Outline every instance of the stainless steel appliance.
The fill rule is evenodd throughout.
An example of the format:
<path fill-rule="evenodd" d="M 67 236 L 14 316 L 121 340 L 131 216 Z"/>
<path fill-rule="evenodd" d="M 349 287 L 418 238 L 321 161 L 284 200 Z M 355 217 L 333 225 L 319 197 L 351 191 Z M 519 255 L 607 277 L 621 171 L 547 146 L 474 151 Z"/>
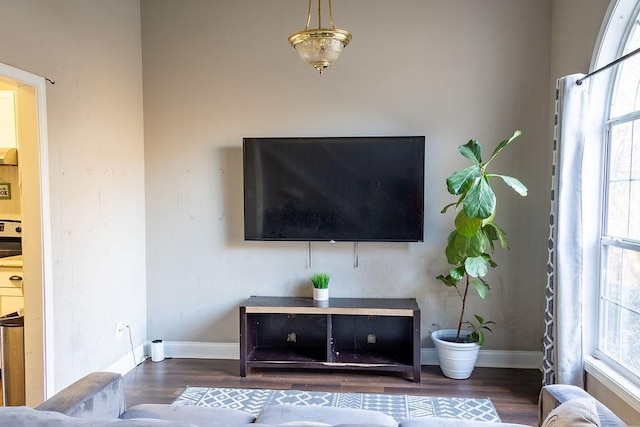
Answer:
<path fill-rule="evenodd" d="M 0 220 L 0 356 L 2 383 L 3 406 L 20 406 L 25 404 L 24 339 L 24 317 L 22 313 L 24 305 L 22 266 L 22 249 L 21 233 L 22 229 L 21 220 Z"/>
<path fill-rule="evenodd" d="M 21 239 L 22 227 L 20 220 L 4 220 L 0 219 L 0 316 L 4 316 L 13 312 L 19 311 L 24 307 L 23 278 L 22 241 Z"/>
<path fill-rule="evenodd" d="M 0 258 L 11 257 L 11 256 L 22 255 L 22 243 L 21 238 L 22 226 L 20 220 L 16 220 L 0 219 Z"/>
<path fill-rule="evenodd" d="M 24 316 L 17 313 L 13 313 L 10 315 L 0 317 L 0 340 L 2 344 L 0 354 L 2 362 L 2 388 L 3 406 L 25 406 L 25 379 L 24 320 Z"/>

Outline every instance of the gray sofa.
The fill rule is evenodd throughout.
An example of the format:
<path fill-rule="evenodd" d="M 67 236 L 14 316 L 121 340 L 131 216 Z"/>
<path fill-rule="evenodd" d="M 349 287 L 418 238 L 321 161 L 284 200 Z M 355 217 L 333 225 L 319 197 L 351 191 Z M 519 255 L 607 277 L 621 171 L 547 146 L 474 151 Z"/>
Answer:
<path fill-rule="evenodd" d="M 232 409 L 153 404 L 141 404 L 126 410 L 122 377 L 118 373 L 96 372 L 88 375 L 58 393 L 34 409 L 26 407 L 0 407 L 0 426 L 22 427 L 55 426 L 112 426 L 117 427 L 136 426 L 188 426 L 207 427 L 222 426 L 226 427 L 311 426 L 372 427 L 415 427 L 454 426 L 475 427 L 496 426 L 518 426 L 514 424 L 474 422 L 461 420 L 423 417 L 404 420 L 399 424 L 390 416 L 374 411 L 329 407 L 281 405 L 267 407 L 256 417 L 246 412 Z M 601 426 L 626 426 L 623 422 L 608 409 L 579 388 L 568 386 L 549 386 L 542 389 L 539 401 L 541 425 L 545 427 L 555 425 L 597 425 L 593 424 L 576 424 L 571 418 L 577 416 L 580 420 L 599 419 Z"/>

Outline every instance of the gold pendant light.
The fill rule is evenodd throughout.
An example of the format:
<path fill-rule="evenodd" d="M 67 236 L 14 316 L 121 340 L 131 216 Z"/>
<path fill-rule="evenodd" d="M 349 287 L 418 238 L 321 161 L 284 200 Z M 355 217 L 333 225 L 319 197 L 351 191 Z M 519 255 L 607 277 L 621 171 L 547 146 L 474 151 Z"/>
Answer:
<path fill-rule="evenodd" d="M 329 15 L 331 28 L 322 28 L 321 4 L 322 0 L 318 0 L 318 28 L 314 29 L 309 29 L 311 18 L 311 6 L 312 0 L 309 0 L 307 23 L 304 30 L 292 34 L 288 39 L 290 43 L 296 50 L 301 58 L 319 71 L 321 76 L 324 69 L 331 65 L 340 55 L 344 47 L 348 45 L 352 37 L 351 33 L 345 30 L 336 29 L 333 19 L 331 0 L 328 0 L 329 8 Z"/>

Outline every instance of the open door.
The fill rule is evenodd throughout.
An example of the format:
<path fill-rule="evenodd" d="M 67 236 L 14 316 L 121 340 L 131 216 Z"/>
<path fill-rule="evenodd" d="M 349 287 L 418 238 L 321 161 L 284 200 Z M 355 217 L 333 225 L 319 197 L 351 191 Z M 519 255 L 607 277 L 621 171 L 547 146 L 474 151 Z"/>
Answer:
<path fill-rule="evenodd" d="M 53 348 L 53 329 L 51 247 L 51 226 L 49 206 L 48 153 L 46 110 L 46 79 L 1 63 L 0 64 L 0 89 L 14 91 L 16 111 L 16 131 L 18 143 L 18 190 L 21 196 L 23 269 L 24 283 L 23 291 L 24 295 L 25 387 L 27 406 L 35 406 L 53 394 L 53 351 L 46 351 Z"/>

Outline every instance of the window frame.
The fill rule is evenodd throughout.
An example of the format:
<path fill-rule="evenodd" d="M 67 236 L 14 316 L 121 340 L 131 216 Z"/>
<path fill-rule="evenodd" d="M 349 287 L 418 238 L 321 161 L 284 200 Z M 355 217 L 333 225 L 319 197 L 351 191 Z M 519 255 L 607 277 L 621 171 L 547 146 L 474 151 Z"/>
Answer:
<path fill-rule="evenodd" d="M 640 241 L 632 239 L 617 237 L 612 236 L 606 233 L 606 225 L 608 206 L 608 193 L 604 188 L 609 180 L 608 168 L 605 165 L 605 180 L 603 183 L 603 199 L 602 218 L 600 238 L 599 259 L 598 264 L 600 268 L 599 280 L 597 284 L 598 314 L 597 328 L 596 332 L 597 336 L 593 355 L 619 374 L 625 376 L 633 383 L 640 387 L 640 374 L 634 372 L 621 363 L 611 357 L 601 349 L 607 331 L 600 327 L 605 321 L 604 317 L 608 314 L 603 309 L 603 299 L 610 299 L 606 296 L 608 283 L 607 278 L 607 257 L 606 253 L 610 248 L 614 248 L 624 250 L 630 250 L 640 254 Z M 609 127 L 605 138 L 607 149 L 607 161 L 609 158 L 609 149 L 611 145 L 610 137 L 611 133 L 611 127 Z M 630 123 L 637 119 L 615 123 L 617 124 L 626 123 Z M 607 126 L 615 124 L 611 121 Z"/>
<path fill-rule="evenodd" d="M 619 238 L 606 235 L 606 226 L 608 201 L 607 194 L 612 127 L 626 122 L 631 123 L 635 120 L 640 120 L 640 110 L 612 118 L 614 92 L 619 74 L 616 67 L 612 67 L 609 71 L 603 72 L 591 78 L 590 95 L 591 101 L 589 122 L 593 125 L 587 134 L 584 169 L 597 171 L 584 180 L 583 185 L 598 189 L 585 197 L 583 210 L 590 210 L 593 214 L 587 213 L 583 222 L 585 249 L 583 260 L 584 276 L 583 283 L 584 291 L 583 313 L 596 313 L 595 317 L 583 316 L 584 324 L 583 342 L 585 358 L 585 371 L 602 383 L 635 409 L 640 411 L 640 376 L 631 372 L 598 349 L 601 335 L 600 326 L 603 314 L 601 308 L 600 299 L 605 288 L 606 271 L 605 264 L 605 249 L 610 247 L 640 251 L 640 242 L 630 239 Z M 634 25 L 640 18 L 640 0 L 618 0 L 612 1 L 607 13 L 594 52 L 590 70 L 598 69 L 623 55 Z"/>

